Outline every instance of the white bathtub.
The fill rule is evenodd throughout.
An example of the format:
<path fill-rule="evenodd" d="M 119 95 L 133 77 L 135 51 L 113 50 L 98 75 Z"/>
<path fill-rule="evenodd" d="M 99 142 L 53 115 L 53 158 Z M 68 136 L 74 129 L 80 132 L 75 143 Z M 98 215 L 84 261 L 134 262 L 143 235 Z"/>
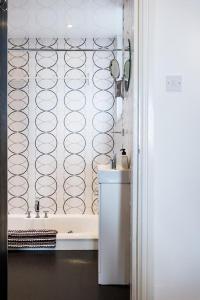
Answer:
<path fill-rule="evenodd" d="M 48 219 L 43 218 L 37 219 L 33 216 L 29 219 L 24 215 L 8 215 L 8 230 L 17 230 L 40 229 L 53 229 L 58 231 L 57 238 L 56 246 L 55 250 L 98 250 L 98 215 L 49 215 Z M 72 234 L 67 232 L 72 231 Z"/>

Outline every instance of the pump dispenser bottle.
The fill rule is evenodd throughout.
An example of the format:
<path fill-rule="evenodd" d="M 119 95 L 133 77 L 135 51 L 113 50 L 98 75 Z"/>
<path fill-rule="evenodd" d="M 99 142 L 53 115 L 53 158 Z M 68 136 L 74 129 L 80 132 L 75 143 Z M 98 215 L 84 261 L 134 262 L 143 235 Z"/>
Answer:
<path fill-rule="evenodd" d="M 128 157 L 126 153 L 126 149 L 124 148 L 123 148 L 119 151 L 123 152 L 121 154 L 121 165 L 122 169 L 128 169 L 129 167 L 128 161 Z"/>

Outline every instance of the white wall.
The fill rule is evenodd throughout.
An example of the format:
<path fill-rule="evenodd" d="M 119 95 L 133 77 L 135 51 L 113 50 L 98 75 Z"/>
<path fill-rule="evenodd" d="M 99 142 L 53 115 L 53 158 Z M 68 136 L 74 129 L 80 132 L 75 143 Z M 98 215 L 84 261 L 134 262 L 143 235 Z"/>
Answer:
<path fill-rule="evenodd" d="M 56 37 L 61 38 L 71 38 L 75 39 L 84 37 L 89 38 L 99 37 L 104 38 L 108 38 L 111 36 L 121 36 L 122 32 L 123 0 L 92 0 L 88 1 L 82 0 L 77 0 L 73 1 L 69 0 L 38 0 L 34 1 L 30 0 L 8 0 L 8 36 L 14 38 L 20 38 L 27 37 L 34 38 L 41 37 L 52 38 Z M 103 23 L 102 20 L 102 15 L 103 17 Z"/>
<path fill-rule="evenodd" d="M 150 59 L 149 78 L 150 82 L 149 101 L 149 156 L 150 160 L 149 181 L 150 220 L 151 224 L 150 233 L 150 244 L 152 248 L 152 264 L 150 268 L 150 285 L 152 289 L 152 299 L 150 293 L 148 299 L 159 300 L 200 300 L 200 294 L 200 0 L 150 0 Z M 165 80 L 167 75 L 181 75 L 183 79 L 182 92 L 166 92 Z"/>

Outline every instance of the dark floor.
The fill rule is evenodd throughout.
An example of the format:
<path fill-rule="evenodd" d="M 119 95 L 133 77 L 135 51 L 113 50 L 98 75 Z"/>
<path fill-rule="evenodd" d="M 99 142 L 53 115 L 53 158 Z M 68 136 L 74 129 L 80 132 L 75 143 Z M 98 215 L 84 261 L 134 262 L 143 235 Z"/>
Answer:
<path fill-rule="evenodd" d="M 97 251 L 23 251 L 14 251 L 9 253 L 8 259 L 9 263 L 9 300 L 82 300 L 126 300 L 130 299 L 129 294 L 129 288 L 121 286 L 98 286 L 98 268 Z"/>

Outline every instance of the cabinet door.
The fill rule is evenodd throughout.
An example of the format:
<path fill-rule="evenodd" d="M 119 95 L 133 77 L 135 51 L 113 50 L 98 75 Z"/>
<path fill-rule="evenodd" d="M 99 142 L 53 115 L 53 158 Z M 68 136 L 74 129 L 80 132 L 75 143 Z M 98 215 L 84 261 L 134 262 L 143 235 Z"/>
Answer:
<path fill-rule="evenodd" d="M 129 213 L 130 189 L 130 184 L 100 184 L 100 223 L 99 246 L 99 284 L 129 284 L 129 265 L 130 260 L 129 246 L 130 248 L 129 240 L 130 236 L 129 235 L 130 222 Z"/>

